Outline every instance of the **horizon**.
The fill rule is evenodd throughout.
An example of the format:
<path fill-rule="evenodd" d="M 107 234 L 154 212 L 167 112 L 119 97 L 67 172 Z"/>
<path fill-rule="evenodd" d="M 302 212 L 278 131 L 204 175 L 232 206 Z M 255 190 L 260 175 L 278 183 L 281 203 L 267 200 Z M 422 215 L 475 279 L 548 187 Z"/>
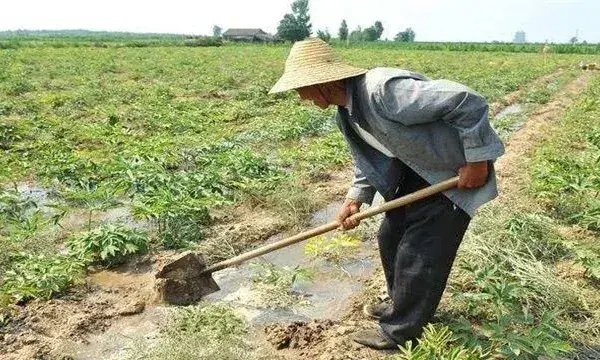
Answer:
<path fill-rule="evenodd" d="M 416 31 L 416 42 L 512 42 L 516 31 L 525 31 L 527 43 L 568 43 L 571 37 L 578 35 L 580 42 L 600 43 L 600 28 L 596 26 L 595 15 L 600 12 L 600 4 L 591 0 L 532 0 L 522 3 L 518 0 L 495 0 L 482 3 L 477 0 L 462 0 L 449 3 L 438 0 L 407 0 L 401 4 L 384 0 L 373 0 L 368 8 L 364 8 L 356 1 L 345 1 L 339 0 L 319 1 L 311 0 L 309 4 L 313 35 L 319 30 L 327 30 L 336 38 L 341 19 L 346 19 L 350 32 L 358 26 L 364 28 L 370 26 L 377 20 L 382 21 L 384 28 L 382 39 L 393 39 L 396 33 L 410 27 Z M 101 4 L 89 3 L 82 5 L 74 0 L 58 0 L 50 2 L 39 0 L 24 0 L 6 5 L 5 17 L 0 14 L 0 31 L 77 31 L 116 32 L 144 34 L 199 35 L 211 35 L 213 24 L 222 27 L 224 31 L 230 28 L 260 28 L 269 33 L 275 34 L 277 26 L 284 14 L 291 12 L 291 0 L 258 0 L 251 2 L 232 0 L 208 5 L 195 3 L 185 0 L 173 0 L 168 3 L 156 0 L 151 1 L 131 0 L 127 1 L 107 0 Z"/>
<path fill-rule="evenodd" d="M 0 30 L 0 34 L 11 32 L 54 32 L 58 33 L 63 32 L 78 32 L 76 31 L 95 33 L 117 34 L 130 35 L 143 35 L 150 36 L 154 35 L 163 36 L 212 36 L 212 34 L 200 34 L 178 33 L 173 33 L 163 32 L 165 33 L 149 32 L 123 31 L 119 30 L 93 30 L 81 28 L 78 29 L 74 28 L 72 29 L 26 29 L 4 30 Z M 434 41 L 416 40 L 412 43 L 479 43 L 483 44 L 502 43 L 512 44 L 515 41 L 503 41 L 499 40 L 481 41 L 458 41 L 446 40 Z M 562 45 L 569 44 L 568 40 L 563 42 L 548 42 L 548 44 Z M 524 44 L 544 44 L 545 42 L 526 41 Z M 374 42 L 378 42 L 395 41 L 392 39 L 379 39 Z M 589 45 L 600 45 L 600 42 L 596 43 L 592 42 L 585 42 Z M 337 34 L 331 34 L 333 39 L 338 39 Z M 314 30 L 310 36 L 311 37 L 317 37 Z M 238 28 L 228 28 L 222 30 L 224 32 L 229 29 L 240 29 Z M 585 45 L 580 42 L 574 45 Z"/>

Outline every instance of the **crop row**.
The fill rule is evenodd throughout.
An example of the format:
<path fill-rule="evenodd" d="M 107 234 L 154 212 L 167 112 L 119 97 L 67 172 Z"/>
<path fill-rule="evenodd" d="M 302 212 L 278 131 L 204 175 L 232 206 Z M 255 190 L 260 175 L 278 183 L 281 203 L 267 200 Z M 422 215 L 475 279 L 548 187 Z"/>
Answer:
<path fill-rule="evenodd" d="M 86 231 L 93 231 L 98 221 L 95 216 L 112 208 L 126 207 L 137 220 L 145 219 L 156 245 L 169 248 L 193 246 L 210 223 L 212 209 L 241 203 L 262 204 L 281 209 L 306 208 L 317 197 L 302 185 L 349 165 L 350 159 L 343 141 L 330 120 L 333 111 L 321 111 L 300 102 L 295 94 L 268 96 L 267 91 L 280 74 L 287 49 L 275 47 L 240 46 L 215 49 L 86 49 L 26 49 L 4 52 L 0 58 L 0 166 L 0 180 L 5 186 L 3 197 L 7 212 L 1 216 L 0 246 L 3 259 L 0 275 L 22 256 L 12 257 L 8 254 L 26 251 L 28 256 L 50 254 L 62 248 L 62 239 L 79 230 L 67 227 L 65 218 L 84 213 Z M 575 57 L 558 55 L 547 61 L 535 54 L 445 53 L 375 49 L 370 51 L 347 49 L 340 52 L 349 62 L 363 67 L 396 66 L 422 72 L 433 78 L 443 77 L 464 82 L 496 102 L 525 83 L 564 67 L 574 67 Z M 11 182 L 21 186 L 26 179 L 43 188 L 50 194 L 44 204 L 25 205 L 28 200 L 9 190 Z M 283 191 L 294 192 L 294 197 L 276 196 Z"/>

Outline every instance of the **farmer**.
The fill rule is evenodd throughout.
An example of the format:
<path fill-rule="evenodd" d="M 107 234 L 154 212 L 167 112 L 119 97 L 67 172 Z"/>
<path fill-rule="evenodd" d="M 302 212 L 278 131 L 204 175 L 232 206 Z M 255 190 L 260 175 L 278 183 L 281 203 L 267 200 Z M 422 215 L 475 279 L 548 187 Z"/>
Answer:
<path fill-rule="evenodd" d="M 380 328 L 356 333 L 353 341 L 377 349 L 392 349 L 420 336 L 424 325 L 432 318 L 443 293 L 456 253 L 471 219 L 478 207 L 497 196 L 497 189 L 493 161 L 504 153 L 504 146 L 488 121 L 488 104 L 482 96 L 463 85 L 445 80 L 431 80 L 422 75 L 405 70 L 389 68 L 362 69 L 347 65 L 337 58 L 329 45 L 318 39 L 309 39 L 294 44 L 286 61 L 284 73 L 269 93 L 275 93 L 295 89 L 303 100 L 310 100 L 323 109 L 331 105 L 337 106 L 336 121 L 351 151 L 355 165 L 353 183 L 337 216 L 341 229 L 352 229 L 360 223 L 348 217 L 358 212 L 362 204 L 370 204 L 378 191 L 387 202 L 459 174 L 458 188 L 416 202 L 386 213 L 378 234 L 379 249 L 391 304 L 383 303 L 365 304 L 363 310 L 370 317 L 379 319 Z"/>

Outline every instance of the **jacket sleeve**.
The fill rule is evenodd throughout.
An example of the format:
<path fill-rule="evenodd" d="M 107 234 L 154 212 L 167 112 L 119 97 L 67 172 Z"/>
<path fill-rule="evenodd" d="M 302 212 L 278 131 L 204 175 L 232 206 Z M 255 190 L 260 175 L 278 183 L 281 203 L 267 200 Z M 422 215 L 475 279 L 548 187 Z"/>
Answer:
<path fill-rule="evenodd" d="M 362 173 L 358 167 L 354 166 L 354 176 L 352 185 L 346 197 L 347 199 L 351 199 L 356 200 L 362 203 L 371 204 L 376 193 L 376 189 L 369 183 L 367 179 Z"/>
<path fill-rule="evenodd" d="M 474 162 L 496 159 L 504 153 L 504 145 L 490 124 L 488 116 L 488 104 L 484 97 L 464 85 L 446 80 L 422 81 L 410 78 L 393 78 L 380 85 L 372 95 L 374 109 L 379 115 L 388 120 L 410 126 L 438 121 L 443 121 L 457 130 L 464 149 L 464 154 L 467 162 Z"/>

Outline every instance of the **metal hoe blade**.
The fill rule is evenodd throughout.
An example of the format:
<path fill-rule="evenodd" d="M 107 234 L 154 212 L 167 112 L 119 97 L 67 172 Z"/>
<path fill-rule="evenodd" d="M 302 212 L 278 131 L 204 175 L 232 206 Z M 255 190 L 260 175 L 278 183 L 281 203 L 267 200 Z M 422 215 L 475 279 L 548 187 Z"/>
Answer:
<path fill-rule="evenodd" d="M 185 253 L 175 260 L 163 266 L 155 275 L 155 291 L 159 301 L 177 305 L 188 305 L 196 303 L 205 296 L 220 290 L 210 273 L 202 273 L 206 268 L 206 264 L 202 257 L 196 253 Z"/>

